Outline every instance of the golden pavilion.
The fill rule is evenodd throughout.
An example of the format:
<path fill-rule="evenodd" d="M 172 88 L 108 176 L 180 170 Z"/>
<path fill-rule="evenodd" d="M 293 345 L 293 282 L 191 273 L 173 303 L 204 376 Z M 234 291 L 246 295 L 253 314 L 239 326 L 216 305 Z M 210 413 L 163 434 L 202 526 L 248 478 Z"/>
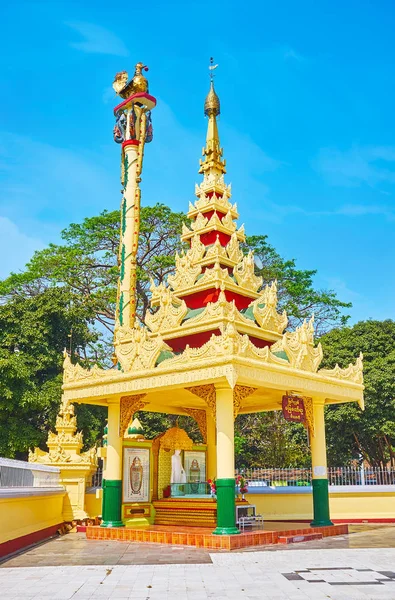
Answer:
<path fill-rule="evenodd" d="M 166 493 L 179 456 L 183 458 L 181 474 L 190 485 L 216 479 L 216 498 L 201 498 L 214 509 L 215 534 L 236 534 L 235 503 L 234 420 L 240 414 L 284 409 L 302 411 L 310 437 L 313 483 L 314 526 L 330 525 L 324 414 L 325 405 L 357 401 L 363 408 L 363 377 L 361 357 L 347 368 L 320 369 L 323 353 L 321 344 L 315 344 L 313 318 L 292 331 L 287 330 L 287 314 L 277 312 L 277 289 L 275 281 L 262 288 L 262 278 L 256 275 L 253 254 L 243 254 L 241 245 L 245 238 L 244 227 L 237 225 L 238 207 L 231 200 L 231 187 L 225 181 L 226 167 L 217 126 L 221 106 L 212 78 L 204 106 L 207 123 L 207 137 L 199 170 L 201 181 L 195 188 L 196 200 L 188 206 L 189 225 L 183 225 L 182 237 L 186 250 L 176 257 L 176 268 L 165 284 L 151 283 L 151 309 L 145 314 L 143 327 L 136 322 L 136 272 L 140 211 L 140 185 L 145 145 L 152 140 L 151 113 L 157 102 L 149 93 L 141 62 L 129 84 L 125 72 L 117 74 L 114 87 L 123 100 L 114 110 L 116 121 L 113 138 L 121 145 L 123 189 L 121 203 L 118 300 L 114 341 L 114 368 L 86 370 L 65 355 L 64 366 L 63 403 L 84 403 L 108 407 L 108 427 L 103 488 L 102 527 L 132 526 L 135 518 L 145 515 L 152 523 L 185 521 L 192 525 L 199 523 L 197 505 L 178 495 Z M 194 445 L 183 430 L 166 432 L 150 443 L 143 440 L 138 422 L 131 425 L 137 410 L 192 416 L 199 426 L 204 444 Z M 175 507 L 170 521 L 161 521 L 166 507 Z"/>

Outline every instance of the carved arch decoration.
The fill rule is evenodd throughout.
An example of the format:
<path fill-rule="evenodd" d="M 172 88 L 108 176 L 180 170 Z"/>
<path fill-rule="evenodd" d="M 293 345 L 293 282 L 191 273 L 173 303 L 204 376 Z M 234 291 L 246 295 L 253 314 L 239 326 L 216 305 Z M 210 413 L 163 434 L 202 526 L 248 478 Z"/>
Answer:
<path fill-rule="evenodd" d="M 202 409 L 188 408 L 184 407 L 183 410 L 196 421 L 202 436 L 204 444 L 207 444 L 207 418 L 206 411 Z"/>
<path fill-rule="evenodd" d="M 203 399 L 211 411 L 214 421 L 216 421 L 216 392 L 214 384 L 205 384 L 207 385 L 194 386 L 185 388 L 193 394 Z"/>
<path fill-rule="evenodd" d="M 315 425 L 314 421 L 313 402 L 312 398 L 307 397 L 303 397 L 303 401 L 305 409 L 306 417 L 306 423 L 309 430 L 310 435 L 315 438 Z"/>
<path fill-rule="evenodd" d="M 137 411 L 145 407 L 149 403 L 141 401 L 147 394 L 140 394 L 136 395 L 130 396 L 125 396 L 121 397 L 120 404 L 120 417 L 119 434 L 122 438 L 131 419 Z"/>
<path fill-rule="evenodd" d="M 234 420 L 238 416 L 241 406 L 243 400 L 247 397 L 254 393 L 258 388 L 255 388 L 247 386 L 240 385 L 236 385 L 233 391 L 233 400 L 234 416 Z"/>

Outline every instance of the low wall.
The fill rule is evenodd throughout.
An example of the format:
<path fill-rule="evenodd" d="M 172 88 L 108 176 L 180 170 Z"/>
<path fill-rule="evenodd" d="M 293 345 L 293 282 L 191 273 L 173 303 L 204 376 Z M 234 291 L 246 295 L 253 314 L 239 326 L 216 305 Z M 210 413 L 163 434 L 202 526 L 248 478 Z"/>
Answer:
<path fill-rule="evenodd" d="M 395 486 L 374 485 L 376 486 L 330 486 L 330 512 L 332 521 L 337 522 L 395 522 Z M 289 486 L 276 488 L 264 487 L 250 487 L 250 492 L 245 496 L 250 504 L 256 505 L 256 512 L 263 515 L 265 520 L 294 521 L 311 521 L 313 512 L 312 491 L 311 487 L 294 487 Z"/>
<path fill-rule="evenodd" d="M 54 534 L 63 522 L 62 512 L 65 493 L 64 488 L 0 488 L 0 556 L 4 556 L 49 537 Z"/>

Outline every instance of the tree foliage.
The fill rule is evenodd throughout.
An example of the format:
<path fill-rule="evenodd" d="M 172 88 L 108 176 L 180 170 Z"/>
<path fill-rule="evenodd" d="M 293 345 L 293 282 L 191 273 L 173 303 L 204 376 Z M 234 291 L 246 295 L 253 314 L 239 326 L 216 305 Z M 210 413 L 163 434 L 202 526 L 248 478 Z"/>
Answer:
<path fill-rule="evenodd" d="M 395 468 L 395 322 L 391 320 L 380 321 L 368 320 L 349 327 L 334 329 L 321 338 L 324 352 L 324 366 L 331 368 L 337 363 L 342 367 L 347 367 L 362 351 L 364 358 L 365 411 L 361 411 L 355 403 L 328 407 L 326 411 L 326 421 L 328 456 L 330 462 L 334 467 L 356 459 L 364 458 L 373 466 L 384 466 L 389 462 Z"/>

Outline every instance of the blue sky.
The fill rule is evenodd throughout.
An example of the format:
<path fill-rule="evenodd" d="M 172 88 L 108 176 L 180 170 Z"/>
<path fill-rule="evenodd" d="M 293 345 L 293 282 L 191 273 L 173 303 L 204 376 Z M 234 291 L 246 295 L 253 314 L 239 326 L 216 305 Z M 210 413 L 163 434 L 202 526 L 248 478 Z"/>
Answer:
<path fill-rule="evenodd" d="M 218 64 L 216 87 L 222 102 L 220 133 L 228 168 L 228 179 L 248 234 L 264 233 L 283 256 L 296 259 L 301 268 L 317 268 L 316 286 L 336 290 L 341 300 L 353 301 L 352 320 L 395 318 L 394 247 L 395 209 L 395 119 L 394 115 L 395 5 L 390 1 L 254 1 L 244 5 L 239 2 L 157 2 L 146 4 L 80 1 L 7 3 L 0 26 L 0 242 L 1 257 L 0 277 L 23 267 L 34 250 L 59 239 L 61 229 L 88 216 L 119 207 L 119 147 L 112 142 L 114 96 L 111 86 L 115 72 L 126 69 L 132 72 L 135 63 L 141 60 L 149 65 L 150 92 L 159 99 L 153 116 L 155 139 L 146 152 L 143 180 L 143 203 L 165 202 L 176 210 L 186 210 L 198 180 L 197 165 L 206 130 L 202 107 L 208 87 L 208 59 L 212 54 Z"/>

